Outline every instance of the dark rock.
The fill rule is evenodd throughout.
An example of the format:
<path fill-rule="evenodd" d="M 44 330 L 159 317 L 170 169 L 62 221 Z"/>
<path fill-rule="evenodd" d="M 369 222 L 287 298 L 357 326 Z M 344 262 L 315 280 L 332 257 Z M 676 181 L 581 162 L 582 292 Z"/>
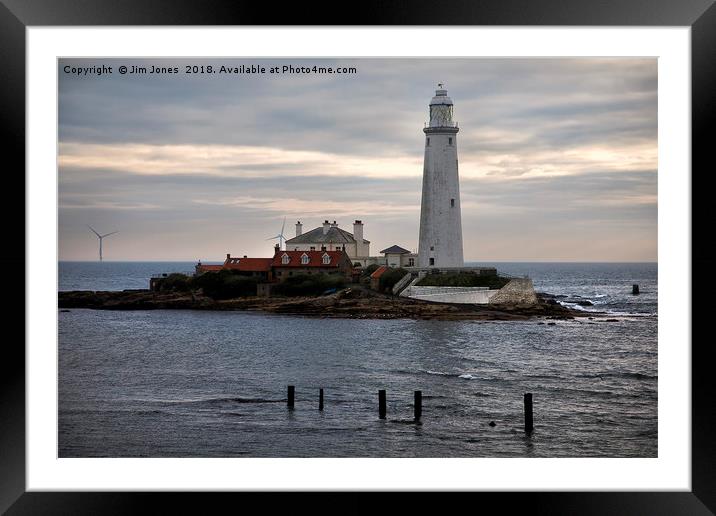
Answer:
<path fill-rule="evenodd" d="M 556 323 L 554 322 L 550 322 L 546 324 L 550 325 L 556 325 Z"/>
<path fill-rule="evenodd" d="M 490 427 L 495 427 L 496 425 L 497 424 L 493 421 L 491 421 L 488 423 Z"/>
<path fill-rule="evenodd" d="M 482 305 L 439 303 L 416 299 L 385 296 L 353 284 L 350 288 L 330 295 L 315 297 L 247 297 L 223 300 L 212 299 L 199 290 L 192 292 L 154 292 L 145 290 L 100 292 L 84 291 L 64 291 L 58 293 L 59 309 L 82 308 L 121 310 L 181 309 L 235 311 L 259 311 L 281 314 L 324 317 L 397 319 L 401 318 L 447 320 L 526 320 L 534 318 L 541 318 L 562 320 L 586 316 L 585 312 L 571 309 L 562 305 L 543 302 L 529 305 Z"/>

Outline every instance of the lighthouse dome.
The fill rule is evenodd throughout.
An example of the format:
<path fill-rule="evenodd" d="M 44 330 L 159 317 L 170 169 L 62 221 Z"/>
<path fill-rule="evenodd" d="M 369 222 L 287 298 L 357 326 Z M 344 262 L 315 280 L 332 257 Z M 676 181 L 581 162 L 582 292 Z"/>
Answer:
<path fill-rule="evenodd" d="M 431 99 L 430 105 L 452 105 L 453 103 L 452 99 L 447 96 L 447 89 L 444 89 L 442 83 L 439 83 L 437 91 L 436 89 L 435 96 Z"/>
<path fill-rule="evenodd" d="M 453 120 L 453 102 L 451 98 L 447 96 L 447 90 L 444 88 L 442 83 L 439 83 L 436 92 L 429 105 L 430 113 L 430 118 L 429 127 L 433 128 L 440 127 L 448 127 L 452 128 L 457 126 Z"/>

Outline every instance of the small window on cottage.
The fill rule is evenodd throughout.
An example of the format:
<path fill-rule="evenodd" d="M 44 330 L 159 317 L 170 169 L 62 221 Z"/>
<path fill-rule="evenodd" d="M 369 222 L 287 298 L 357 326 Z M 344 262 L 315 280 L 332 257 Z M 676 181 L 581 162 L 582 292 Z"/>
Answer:
<path fill-rule="evenodd" d="M 328 254 L 324 254 L 322 258 L 323 265 L 324 264 L 330 264 L 331 260 L 330 256 Z"/>
<path fill-rule="evenodd" d="M 408 261 L 408 265 L 412 267 L 413 265 L 414 267 L 414 258 L 409 258 Z"/>
<path fill-rule="evenodd" d="M 288 264 L 290 261 L 290 257 L 286 254 L 285 253 L 282 257 L 282 264 Z"/>
<path fill-rule="evenodd" d="M 304 253 L 301 257 L 301 264 L 305 265 L 309 263 L 310 260 L 308 255 Z"/>
<path fill-rule="evenodd" d="M 453 197 L 450 201 L 451 207 L 454 207 L 455 205 L 455 200 Z"/>

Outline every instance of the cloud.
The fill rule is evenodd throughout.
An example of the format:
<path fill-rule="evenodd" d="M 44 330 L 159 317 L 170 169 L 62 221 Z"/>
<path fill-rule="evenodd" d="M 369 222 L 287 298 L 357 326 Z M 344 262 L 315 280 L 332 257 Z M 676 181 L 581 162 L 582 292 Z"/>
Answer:
<path fill-rule="evenodd" d="M 358 74 L 340 76 L 280 76 L 264 75 L 204 76 L 116 75 L 77 77 L 62 73 L 63 65 L 130 64 L 183 65 L 184 60 L 64 59 L 59 62 L 59 222 L 61 259 L 93 258 L 95 250 L 86 234 L 86 222 L 123 230 L 113 245 L 116 259 L 172 259 L 220 257 L 226 252 L 262 253 L 265 239 L 286 216 L 303 220 L 306 228 L 329 217 L 346 226 L 355 217 L 366 222 L 366 236 L 380 249 L 396 243 L 408 248 L 416 247 L 424 144 L 423 125 L 436 81 L 446 81 L 460 126 L 458 142 L 466 258 L 484 259 L 578 259 L 590 251 L 592 260 L 656 260 L 657 136 L 657 59 L 648 58 L 512 59 L 352 59 L 287 60 L 297 66 L 312 64 L 356 66 Z M 286 59 L 207 60 L 203 64 L 283 64 Z"/>

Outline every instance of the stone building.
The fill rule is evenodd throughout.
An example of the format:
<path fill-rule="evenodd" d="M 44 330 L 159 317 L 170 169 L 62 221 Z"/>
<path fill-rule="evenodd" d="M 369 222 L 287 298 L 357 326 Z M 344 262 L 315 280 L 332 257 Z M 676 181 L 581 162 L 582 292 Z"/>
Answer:
<path fill-rule="evenodd" d="M 366 265 L 366 261 L 370 255 L 370 241 L 363 238 L 363 224 L 361 220 L 355 220 L 352 233 L 340 228 L 335 220 L 331 223 L 325 219 L 322 226 L 303 233 L 303 226 L 299 220 L 296 224 L 296 236 L 285 241 L 285 249 L 289 251 L 344 251 L 352 261 Z"/>
<path fill-rule="evenodd" d="M 381 251 L 384 256 L 384 260 L 382 263 L 389 267 L 396 268 L 400 267 L 404 268 L 409 267 L 413 267 L 417 265 L 417 254 L 414 253 L 397 245 L 394 245 Z"/>

